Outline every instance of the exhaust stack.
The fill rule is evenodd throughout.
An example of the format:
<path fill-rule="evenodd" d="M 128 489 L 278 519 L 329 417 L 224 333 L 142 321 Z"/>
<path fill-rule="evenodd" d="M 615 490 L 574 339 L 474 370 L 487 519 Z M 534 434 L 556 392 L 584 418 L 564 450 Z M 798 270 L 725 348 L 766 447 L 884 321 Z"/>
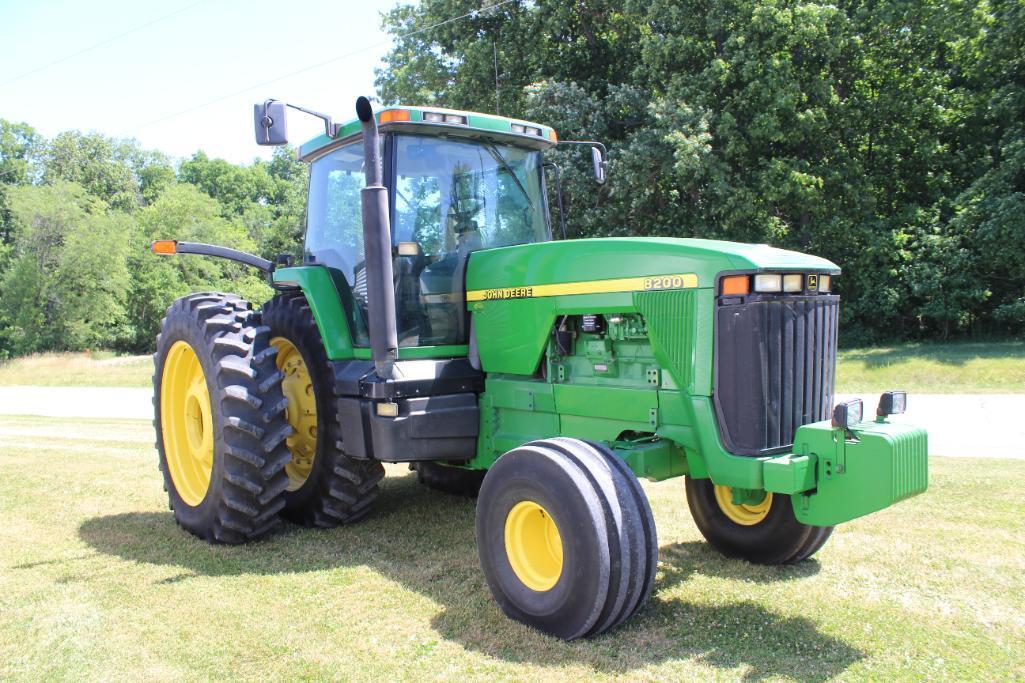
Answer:
<path fill-rule="evenodd" d="M 356 102 L 356 111 L 362 127 L 364 148 L 366 185 L 361 191 L 362 218 L 364 235 L 366 278 L 369 315 L 368 324 L 372 355 L 377 375 L 383 379 L 393 379 L 398 348 L 388 195 L 388 191 L 383 182 L 383 167 L 379 133 L 371 102 L 361 95 Z"/>

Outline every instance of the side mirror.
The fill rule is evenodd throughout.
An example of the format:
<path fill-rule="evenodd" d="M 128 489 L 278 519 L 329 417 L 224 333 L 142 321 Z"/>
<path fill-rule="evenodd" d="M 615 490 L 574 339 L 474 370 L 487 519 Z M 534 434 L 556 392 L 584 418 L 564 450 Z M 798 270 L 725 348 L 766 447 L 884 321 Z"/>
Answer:
<path fill-rule="evenodd" d="M 592 146 L 591 149 L 593 168 L 596 181 L 600 184 L 604 184 L 606 180 L 606 163 L 601 149 L 596 146 Z"/>
<path fill-rule="evenodd" d="M 256 143 L 262 146 L 278 146 L 288 144 L 287 130 L 286 103 L 275 100 L 267 100 L 261 104 L 254 105 L 254 123 Z"/>

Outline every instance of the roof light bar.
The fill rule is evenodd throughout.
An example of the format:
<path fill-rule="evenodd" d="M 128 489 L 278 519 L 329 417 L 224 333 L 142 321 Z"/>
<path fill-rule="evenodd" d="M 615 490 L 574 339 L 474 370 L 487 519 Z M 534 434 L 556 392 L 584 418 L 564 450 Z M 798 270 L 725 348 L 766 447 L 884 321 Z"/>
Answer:
<path fill-rule="evenodd" d="M 466 116 L 456 114 L 437 112 L 425 112 L 423 114 L 423 121 L 433 123 L 441 123 L 459 125 L 467 125 L 468 121 Z"/>

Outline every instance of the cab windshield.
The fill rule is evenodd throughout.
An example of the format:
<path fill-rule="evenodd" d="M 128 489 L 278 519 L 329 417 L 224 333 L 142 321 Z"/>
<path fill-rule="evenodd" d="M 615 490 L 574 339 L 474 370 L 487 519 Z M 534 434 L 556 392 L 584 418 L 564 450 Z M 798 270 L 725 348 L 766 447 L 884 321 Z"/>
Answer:
<path fill-rule="evenodd" d="M 476 250 L 550 240 L 550 229 L 543 177 L 541 152 L 483 140 L 431 136 L 393 135 L 385 155 L 390 157 L 391 208 L 397 323 L 400 347 L 459 345 L 467 343 L 465 292 L 465 272 L 469 255 Z M 365 267 L 359 193 L 364 184 L 361 142 L 338 148 L 312 164 L 305 250 L 307 261 L 327 265 L 344 277 L 341 295 L 352 300 L 350 319 L 356 345 L 367 346 Z"/>

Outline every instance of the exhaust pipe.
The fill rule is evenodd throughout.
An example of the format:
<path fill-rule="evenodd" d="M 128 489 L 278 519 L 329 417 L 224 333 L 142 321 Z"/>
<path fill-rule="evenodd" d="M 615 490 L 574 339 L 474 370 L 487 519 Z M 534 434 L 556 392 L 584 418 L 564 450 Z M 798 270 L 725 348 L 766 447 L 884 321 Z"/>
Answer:
<path fill-rule="evenodd" d="M 382 379 L 393 379 L 398 350 L 388 195 L 388 191 L 383 182 L 383 168 L 379 133 L 371 102 L 361 95 L 356 102 L 356 111 L 362 127 L 364 148 L 366 185 L 361 191 L 362 220 L 364 236 L 366 279 L 369 315 L 368 324 L 372 355 L 377 375 Z"/>

